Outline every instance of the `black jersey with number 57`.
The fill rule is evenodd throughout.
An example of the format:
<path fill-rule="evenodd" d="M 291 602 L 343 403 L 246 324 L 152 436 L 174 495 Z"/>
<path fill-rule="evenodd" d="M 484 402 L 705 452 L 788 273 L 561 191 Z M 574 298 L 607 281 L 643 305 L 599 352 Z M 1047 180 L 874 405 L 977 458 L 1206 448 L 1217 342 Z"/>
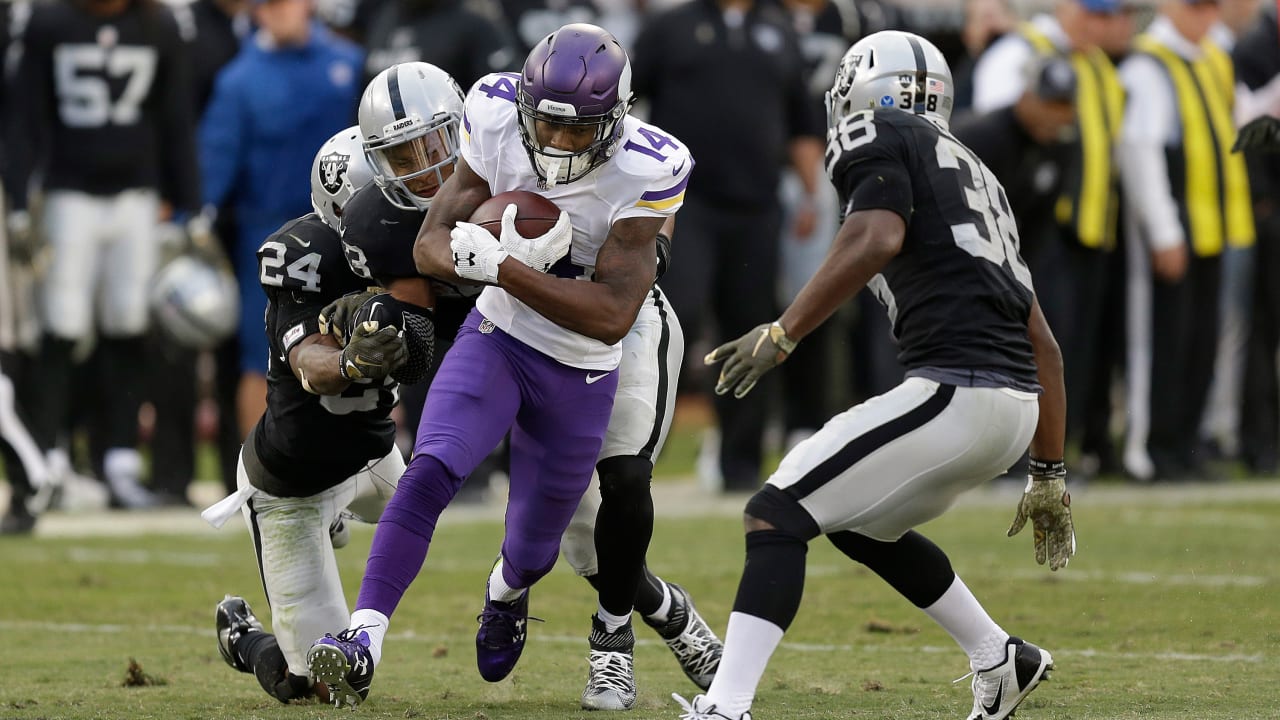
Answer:
<path fill-rule="evenodd" d="M 389 415 L 397 400 L 398 388 L 394 381 L 354 383 L 340 395 L 322 396 L 306 392 L 288 364 L 289 351 L 304 338 L 319 332 L 318 314 L 329 302 L 351 292 L 364 289 L 369 283 L 350 270 L 338 235 L 313 213 L 288 222 L 264 241 L 257 252 L 259 281 L 268 298 L 265 326 L 270 346 L 267 410 L 250 439 L 258 461 L 268 473 L 266 491 L 278 496 L 307 496 L 326 490 L 356 473 L 371 460 L 383 458 L 393 446 L 395 427 Z"/>
<path fill-rule="evenodd" d="M 1003 188 L 976 155 L 945 131 L 922 117 L 889 108 L 854 113 L 828 132 L 826 169 L 840 196 L 843 216 L 859 210 L 888 209 L 902 216 L 908 226 L 901 251 L 868 285 L 888 310 L 899 347 L 899 359 L 909 370 L 926 367 L 992 372 L 1025 387 L 1036 387 L 1037 377 L 1028 332 L 1028 322 L 1034 295 L 1030 273 L 1020 256 L 1017 231 Z"/>

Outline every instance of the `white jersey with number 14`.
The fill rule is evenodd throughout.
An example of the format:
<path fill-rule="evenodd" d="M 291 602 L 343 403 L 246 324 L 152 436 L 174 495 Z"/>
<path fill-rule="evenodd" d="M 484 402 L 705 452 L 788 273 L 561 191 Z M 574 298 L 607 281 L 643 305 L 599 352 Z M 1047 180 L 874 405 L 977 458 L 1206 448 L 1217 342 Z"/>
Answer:
<path fill-rule="evenodd" d="M 519 134 L 516 98 L 517 73 L 494 73 L 480 79 L 467 95 L 463 121 L 462 156 L 473 171 L 487 181 L 492 195 L 513 190 L 533 191 L 548 198 L 569 214 L 574 229 L 570 256 L 553 268 L 553 273 L 589 281 L 594 271 L 596 255 L 616 220 L 634 217 L 665 217 L 675 214 L 683 202 L 685 189 L 694 163 L 685 145 L 656 127 L 629 116 L 623 119 L 623 132 L 613 157 L 580 180 L 543 189 Z M 499 287 L 485 287 L 476 305 L 483 315 L 508 334 L 566 365 L 592 370 L 613 370 L 621 360 L 621 343 L 610 345 L 558 326 Z"/>

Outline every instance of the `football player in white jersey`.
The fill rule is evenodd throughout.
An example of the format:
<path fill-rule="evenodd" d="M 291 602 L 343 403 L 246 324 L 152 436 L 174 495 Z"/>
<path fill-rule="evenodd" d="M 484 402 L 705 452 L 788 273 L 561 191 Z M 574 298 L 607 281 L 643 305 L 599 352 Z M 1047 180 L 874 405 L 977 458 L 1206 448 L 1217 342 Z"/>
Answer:
<path fill-rule="evenodd" d="M 655 286 L 658 232 L 679 207 L 694 162 L 680 141 L 630 116 L 629 62 L 613 36 L 596 26 L 571 24 L 550 35 L 531 53 L 522 73 L 489 74 L 471 90 L 461 122 L 461 159 L 434 199 L 414 250 L 422 274 L 488 284 L 431 385 L 413 458 L 378 530 L 349 632 L 319 640 L 311 652 L 313 673 L 338 689 L 338 697 L 354 704 L 365 699 L 392 612 L 426 556 L 436 519 L 466 476 L 509 428 L 512 432 L 512 463 L 507 535 L 490 577 L 477 640 L 477 660 L 482 676 L 493 682 L 508 676 L 524 647 L 529 587 L 550 569 L 599 456 L 604 492 L 635 493 L 637 483 L 647 504 L 652 448 L 661 440 L 669 407 L 655 408 L 649 436 L 632 448 L 617 442 L 618 462 L 603 454 L 625 338 L 644 307 L 657 321 L 651 332 L 660 332 L 664 303 Z M 624 549 L 600 549 L 624 557 L 632 567 L 601 558 L 600 573 L 628 574 L 612 608 L 604 592 L 593 638 L 592 674 L 623 680 L 598 683 L 601 694 L 584 693 L 583 706 L 626 710 L 633 702 L 630 616 L 651 527 L 651 505 L 646 524 Z M 509 211 L 500 240 L 466 221 L 477 206 L 495 194 L 518 189 L 542 193 L 566 211 L 548 235 L 530 240 L 516 235 Z M 708 631 L 702 639 L 703 660 L 718 657 L 718 642 Z M 683 592 L 663 604 L 672 614 L 679 606 L 694 614 Z"/>

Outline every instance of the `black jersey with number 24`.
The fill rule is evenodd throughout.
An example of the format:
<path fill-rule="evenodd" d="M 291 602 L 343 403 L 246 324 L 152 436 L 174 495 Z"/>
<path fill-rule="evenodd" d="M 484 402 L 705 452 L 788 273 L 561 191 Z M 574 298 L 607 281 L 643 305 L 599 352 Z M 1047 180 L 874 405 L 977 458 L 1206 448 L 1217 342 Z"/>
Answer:
<path fill-rule="evenodd" d="M 899 360 L 910 370 L 929 367 L 997 374 L 1020 386 L 1034 388 L 1038 381 L 1027 327 L 1034 296 L 1030 272 L 1019 254 L 1019 238 L 1003 188 L 979 158 L 947 132 L 922 117 L 889 108 L 853 113 L 829 131 L 825 167 L 840 196 L 843 216 L 859 210 L 884 209 L 900 214 L 908 226 L 901 251 L 868 285 L 888 310 L 899 349 Z"/>
<path fill-rule="evenodd" d="M 250 440 L 273 486 L 261 488 L 278 496 L 310 496 L 338 484 L 373 460 L 383 458 L 393 446 L 395 428 L 389 414 L 399 397 L 395 381 L 356 381 L 339 395 L 323 396 L 306 392 L 288 364 L 289 351 L 303 338 L 319 332 L 318 314 L 329 302 L 353 291 L 363 290 L 369 283 L 350 270 L 338 235 L 313 213 L 289 222 L 263 242 L 257 254 L 260 283 L 268 298 L 265 322 L 270 348 L 267 410 Z"/>

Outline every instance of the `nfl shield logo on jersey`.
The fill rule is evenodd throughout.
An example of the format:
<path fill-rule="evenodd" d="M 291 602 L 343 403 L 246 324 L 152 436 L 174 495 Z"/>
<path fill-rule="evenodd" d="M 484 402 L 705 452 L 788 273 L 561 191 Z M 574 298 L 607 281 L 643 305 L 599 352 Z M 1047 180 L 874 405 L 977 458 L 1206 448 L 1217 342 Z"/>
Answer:
<path fill-rule="evenodd" d="M 320 163 L 320 179 L 323 187 L 329 194 L 336 194 L 341 188 L 347 172 L 350 156 L 335 152 L 322 157 Z"/>

